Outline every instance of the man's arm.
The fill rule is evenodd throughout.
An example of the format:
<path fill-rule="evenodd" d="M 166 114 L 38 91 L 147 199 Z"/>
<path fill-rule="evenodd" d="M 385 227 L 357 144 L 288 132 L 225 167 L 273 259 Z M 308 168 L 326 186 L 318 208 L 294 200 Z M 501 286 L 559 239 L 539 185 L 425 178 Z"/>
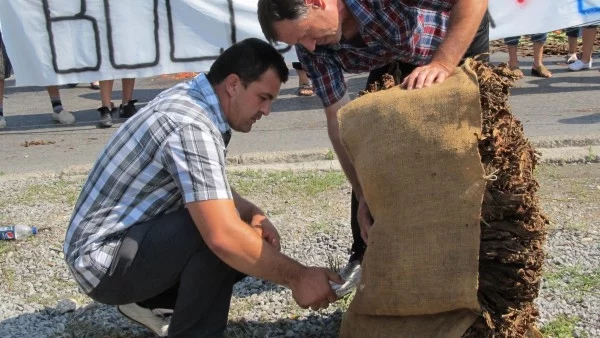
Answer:
<path fill-rule="evenodd" d="M 242 220 L 247 223 L 250 223 L 255 215 L 264 215 L 264 213 L 255 205 L 251 202 L 244 198 L 240 195 L 232 188 L 231 190 L 235 206 Z"/>
<path fill-rule="evenodd" d="M 410 74 L 405 79 L 402 85 L 408 89 L 416 89 L 428 87 L 435 83 L 440 83 L 450 76 L 460 61 L 470 45 L 485 14 L 488 4 L 488 0 L 458 0 L 451 10 L 446 36 L 434 54 L 431 63 L 422 67 L 418 67 Z"/>
<path fill-rule="evenodd" d="M 205 201 L 186 203 L 187 207 L 206 244 L 220 259 L 233 268 L 246 274 L 262 278 L 289 287 L 292 291 L 294 299 L 301 306 L 315 309 L 327 307 L 329 303 L 335 301 L 336 297 L 329 285 L 330 280 L 338 283 L 342 282 L 337 274 L 327 269 L 306 267 L 281 253 L 262 239 L 260 235 L 240 219 L 233 200 L 207 200 Z"/>
<path fill-rule="evenodd" d="M 339 130 L 339 126 L 337 116 L 338 110 L 350 102 L 347 92 L 339 101 L 329 106 L 324 108 L 326 114 L 328 134 L 341 166 L 351 185 L 354 191 L 357 196 L 362 196 L 362 190 L 359 183 L 355 169 L 343 145 L 342 146 Z"/>
<path fill-rule="evenodd" d="M 279 234 L 274 226 L 267 217 L 262 210 L 251 202 L 239 195 L 236 191 L 232 189 L 232 194 L 235 205 L 241 219 L 260 235 L 264 240 L 280 252 L 280 238 Z"/>
<path fill-rule="evenodd" d="M 325 107 L 328 130 L 328 134 L 343 170 L 350 183 L 359 202 L 358 219 L 365 242 L 367 231 L 373 223 L 360 186 L 355 169 L 345 149 L 341 143 L 337 115 L 338 110 L 345 105 L 350 102 L 345 83 L 342 68 L 337 63 L 333 61 L 333 55 L 329 58 L 322 56 L 318 57 L 307 51 L 302 46 L 297 46 L 296 50 L 298 57 L 306 71 L 310 74 L 315 89 Z"/>
<path fill-rule="evenodd" d="M 368 207 L 364 198 L 362 189 L 360 185 L 356 171 L 345 148 L 341 143 L 337 113 L 342 107 L 350 102 L 347 92 L 339 101 L 325 108 L 329 136 L 341 166 L 345 174 L 352 186 L 355 195 L 359 202 L 359 206 L 357 214 L 357 218 L 361 229 L 361 234 L 365 242 L 367 242 L 368 235 L 368 231 L 373 224 L 373 220 Z"/>

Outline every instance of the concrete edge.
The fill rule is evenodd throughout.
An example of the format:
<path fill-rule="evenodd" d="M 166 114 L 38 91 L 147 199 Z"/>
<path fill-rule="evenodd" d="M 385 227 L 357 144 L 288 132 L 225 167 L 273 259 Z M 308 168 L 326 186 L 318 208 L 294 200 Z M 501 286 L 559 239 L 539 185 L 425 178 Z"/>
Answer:
<path fill-rule="evenodd" d="M 582 135 L 558 136 L 543 136 L 529 137 L 529 140 L 535 148 L 553 148 L 576 147 L 580 147 L 595 146 L 600 145 L 600 130 L 598 134 Z"/>
<path fill-rule="evenodd" d="M 558 137 L 546 137 L 542 136 L 529 138 L 529 140 L 536 150 L 542 154 L 540 163 L 572 163 L 593 162 L 598 161 L 598 156 L 600 153 L 596 147 L 600 145 L 600 134 L 598 135 L 585 135 Z M 287 151 L 263 153 L 249 153 L 227 157 L 227 163 L 229 166 L 250 165 L 280 163 L 293 163 L 337 160 L 337 157 L 331 148 L 321 148 L 298 151 Z"/>
<path fill-rule="evenodd" d="M 231 166 L 277 163 L 294 163 L 305 162 L 324 161 L 335 160 L 336 156 L 332 149 L 322 148 L 320 149 L 314 149 L 298 151 L 285 151 L 261 153 L 249 153 L 231 156 L 227 156 L 227 164 Z"/>
<path fill-rule="evenodd" d="M 539 163 L 554 164 L 565 164 L 588 163 L 600 163 L 600 145 L 587 145 L 589 146 L 571 147 L 549 148 L 537 148 L 536 150 L 540 155 Z"/>
<path fill-rule="evenodd" d="M 335 153 L 330 149 L 317 149 L 308 151 L 288 152 L 258 153 L 251 153 L 228 158 L 227 164 L 231 167 L 238 167 L 242 168 L 251 166 L 279 164 L 285 163 L 290 164 L 298 163 L 297 167 L 301 167 L 308 163 L 338 161 Z M 579 145 L 572 146 L 552 147 L 539 147 L 533 142 L 535 149 L 539 154 L 539 163 L 558 164 L 565 163 L 595 163 L 600 162 L 600 137 L 596 140 L 592 139 L 583 139 Z M 560 145 L 559 141 L 555 140 L 553 145 Z M 564 144 L 571 144 L 565 140 Z M 573 141 L 575 145 L 578 142 Z"/>
<path fill-rule="evenodd" d="M 341 170 L 338 160 L 331 149 L 316 149 L 290 152 L 251 153 L 234 156 L 227 159 L 228 170 L 233 171 L 258 170 Z M 591 145 L 571 147 L 545 148 L 535 148 L 539 155 L 538 164 L 569 164 L 600 163 L 600 144 L 598 145 Z M 59 172 L 37 172 L 18 174 L 9 174 L 0 176 L 0 181 L 15 179 L 28 178 L 87 176 L 92 164 L 69 167 Z"/>

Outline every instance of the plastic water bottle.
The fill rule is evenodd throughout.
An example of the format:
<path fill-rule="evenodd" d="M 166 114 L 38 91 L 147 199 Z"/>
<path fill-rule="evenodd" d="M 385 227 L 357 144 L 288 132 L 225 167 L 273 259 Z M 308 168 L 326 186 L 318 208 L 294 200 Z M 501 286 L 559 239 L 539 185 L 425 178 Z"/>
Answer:
<path fill-rule="evenodd" d="M 0 227 L 0 240 L 22 240 L 27 238 L 33 235 L 37 234 L 37 227 L 32 227 L 25 225 L 20 224 L 13 226 Z"/>

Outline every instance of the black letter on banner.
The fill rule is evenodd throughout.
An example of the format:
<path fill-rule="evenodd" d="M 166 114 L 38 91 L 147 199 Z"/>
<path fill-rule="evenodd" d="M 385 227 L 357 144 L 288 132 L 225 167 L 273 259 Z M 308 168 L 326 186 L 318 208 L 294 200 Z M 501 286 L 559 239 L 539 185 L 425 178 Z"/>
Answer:
<path fill-rule="evenodd" d="M 169 28 L 170 56 L 170 60 L 173 62 L 184 62 L 205 61 L 214 60 L 226 49 L 222 47 L 217 51 L 213 51 L 212 55 L 194 56 L 190 55 L 186 56 L 176 56 L 175 35 L 173 13 L 173 9 L 171 4 L 171 0 L 165 0 L 166 5 L 167 17 Z M 235 44 L 237 41 L 237 31 L 235 19 L 234 0 L 227 0 L 228 7 L 230 18 L 229 22 L 230 24 L 231 34 L 229 38 L 231 44 Z M 209 36 L 218 41 L 218 38 L 214 37 L 216 32 L 204 32 L 207 37 Z M 293 47 L 289 46 L 277 50 L 281 53 L 285 53 Z M 185 35 L 185 30 L 179 34 L 181 35 Z M 181 52 L 181 47 L 179 54 L 186 54 Z"/>
<path fill-rule="evenodd" d="M 61 16 L 51 17 L 50 6 L 48 0 L 42 0 L 43 11 L 46 21 L 46 26 L 49 39 L 49 43 L 51 51 L 52 63 L 54 70 L 57 74 L 64 74 L 99 70 L 101 62 L 100 44 L 99 37 L 99 32 L 97 22 L 93 17 L 86 15 L 86 5 L 85 0 L 81 0 L 79 12 L 71 16 Z M 60 69 L 58 60 L 57 49 L 55 43 L 60 42 L 64 42 L 70 45 L 74 44 L 73 40 L 63 41 L 67 37 L 60 35 L 54 36 L 53 29 L 72 28 L 78 24 L 86 23 L 87 20 L 91 24 L 94 35 L 95 60 L 87 60 L 84 57 L 74 60 L 75 64 L 85 64 L 79 67 L 75 66 L 67 68 Z"/>
<path fill-rule="evenodd" d="M 140 18 L 145 18 L 144 13 L 127 13 L 129 20 L 113 23 L 110 14 L 109 0 L 104 0 L 104 4 L 107 28 L 109 55 L 110 62 L 113 68 L 118 69 L 132 69 L 156 66 L 159 62 L 159 57 L 158 12 L 158 0 L 153 0 L 153 19 L 154 59 L 146 62 L 135 63 L 119 62 L 114 55 L 118 53 L 126 56 L 129 51 L 132 55 L 136 55 L 137 50 L 129 50 L 125 47 L 121 48 L 114 48 L 117 41 L 113 40 L 113 26 L 129 32 L 129 25 L 134 24 L 138 24 L 141 22 Z M 128 5 L 128 1 L 115 1 L 115 11 L 119 11 L 119 8 Z M 121 46 L 126 45 L 130 43 L 139 41 L 134 38 L 129 41 L 122 39 L 118 41 Z M 142 30 L 139 32 L 146 32 Z M 135 59 L 139 58 L 137 55 Z"/>
<path fill-rule="evenodd" d="M 202 61 L 215 60 L 225 49 L 221 47 L 218 52 L 215 50 L 212 54 L 201 56 L 198 55 L 194 56 L 190 55 L 186 56 L 176 56 L 175 35 L 175 31 L 173 21 L 173 9 L 171 4 L 171 0 L 165 0 L 167 17 L 169 28 L 170 58 L 171 62 L 185 62 Z M 231 39 L 235 40 L 235 22 L 233 10 L 232 0 L 227 0 L 228 2 L 230 14 L 230 24 L 232 27 Z M 203 32 L 204 36 L 212 38 L 218 41 L 218 37 L 216 37 L 216 33 L 221 33 L 218 26 L 215 32 Z M 187 11 L 178 11 L 184 15 L 185 15 Z M 186 31 L 182 31 L 179 35 L 185 35 Z M 175 2 L 179 4 L 183 4 L 183 2 Z M 184 22 L 183 26 L 188 27 Z M 182 48 L 180 48 L 180 53 Z"/>

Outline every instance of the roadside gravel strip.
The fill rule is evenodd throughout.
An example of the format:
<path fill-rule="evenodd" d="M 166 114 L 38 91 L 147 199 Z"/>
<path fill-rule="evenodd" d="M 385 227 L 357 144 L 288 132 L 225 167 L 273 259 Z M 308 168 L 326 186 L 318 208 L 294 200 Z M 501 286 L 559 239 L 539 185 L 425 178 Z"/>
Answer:
<path fill-rule="evenodd" d="M 79 292 L 63 261 L 62 246 L 67 223 L 85 176 L 78 173 L 32 177 L 0 175 L 0 226 L 21 223 L 40 227 L 40 234 L 21 242 L 0 242 L 0 337 L 153 337 L 150 332 L 122 317 L 113 307 L 95 303 Z M 558 166 L 544 165 L 539 168 L 540 193 L 543 209 L 552 221 L 546 249 L 548 254 L 544 283 L 538 302 L 540 309 L 542 330 L 547 337 L 600 337 L 600 163 Z M 350 190 L 341 172 L 336 170 L 320 170 L 298 165 L 303 170 L 291 171 L 267 170 L 259 166 L 260 170 L 244 171 L 237 169 L 230 172 L 230 181 L 237 190 L 263 208 L 277 226 L 282 237 L 283 251 L 303 263 L 322 266 L 336 266 L 344 263 L 351 238 L 348 222 Z M 349 304 L 350 297 L 338 301 L 328 309 L 317 312 L 302 309 L 295 305 L 289 290 L 251 277 L 235 285 L 226 337 L 336 337 L 342 314 Z"/>

